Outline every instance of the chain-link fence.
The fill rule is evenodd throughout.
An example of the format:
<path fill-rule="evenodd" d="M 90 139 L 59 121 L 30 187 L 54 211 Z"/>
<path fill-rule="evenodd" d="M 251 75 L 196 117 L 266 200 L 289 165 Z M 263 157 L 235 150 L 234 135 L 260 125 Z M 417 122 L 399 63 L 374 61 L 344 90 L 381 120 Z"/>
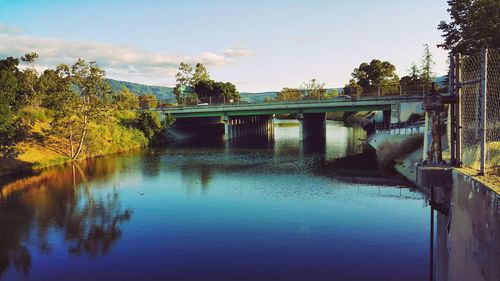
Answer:
<path fill-rule="evenodd" d="M 489 49 L 487 55 L 487 66 L 486 75 L 487 79 L 486 86 L 486 135 L 485 133 L 486 141 L 486 159 L 485 170 L 496 174 L 500 174 L 500 49 Z"/>
<path fill-rule="evenodd" d="M 500 51 L 496 49 L 484 49 L 480 54 L 461 56 L 455 56 L 455 62 L 450 70 L 456 81 L 453 94 L 458 98 L 458 107 L 455 118 L 459 120 L 455 123 L 458 128 L 457 155 L 463 166 L 479 170 L 481 173 L 500 174 Z"/>

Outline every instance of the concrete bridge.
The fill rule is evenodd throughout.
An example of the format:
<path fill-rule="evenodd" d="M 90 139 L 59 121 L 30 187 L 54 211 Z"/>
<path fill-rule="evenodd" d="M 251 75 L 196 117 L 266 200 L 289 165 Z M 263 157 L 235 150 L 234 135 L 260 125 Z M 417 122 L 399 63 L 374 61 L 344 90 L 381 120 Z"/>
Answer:
<path fill-rule="evenodd" d="M 274 114 L 286 114 L 293 113 L 298 114 L 301 121 L 301 139 L 305 139 L 318 134 L 324 134 L 326 112 L 344 112 L 377 111 L 383 112 L 383 122 L 388 124 L 401 122 L 404 107 L 421 108 L 422 96 L 417 96 L 397 96 L 350 98 L 340 98 L 328 100 L 305 100 L 289 102 L 274 102 L 268 103 L 246 104 L 202 105 L 182 107 L 170 107 L 161 109 L 164 113 L 173 115 L 177 120 L 175 124 L 169 131 L 174 137 L 181 138 L 204 134 L 223 134 L 227 140 L 253 133 L 272 133 L 272 122 Z"/>

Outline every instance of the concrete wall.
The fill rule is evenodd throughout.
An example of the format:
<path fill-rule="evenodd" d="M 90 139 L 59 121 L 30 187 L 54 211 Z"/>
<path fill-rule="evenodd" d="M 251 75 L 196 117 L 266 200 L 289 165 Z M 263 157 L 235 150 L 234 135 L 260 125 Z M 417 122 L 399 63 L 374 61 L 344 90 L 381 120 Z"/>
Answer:
<path fill-rule="evenodd" d="M 437 228 L 437 242 L 436 276 L 441 280 L 467 281 L 472 280 L 483 281 L 495 281 L 500 280 L 500 195 L 490 188 L 496 184 L 485 184 L 474 177 L 458 170 L 454 170 L 452 174 L 452 188 L 449 194 L 450 210 L 448 215 L 439 214 Z"/>
<path fill-rule="evenodd" d="M 391 117 L 391 121 L 392 123 L 403 122 L 407 122 L 409 118 L 412 114 L 417 113 L 423 114 L 422 103 L 423 102 L 402 102 L 398 105 L 398 109 L 394 108 L 399 113 L 394 113 Z M 377 111 L 373 119 L 375 123 L 382 123 L 386 120 L 384 120 L 384 115 L 383 111 Z"/>

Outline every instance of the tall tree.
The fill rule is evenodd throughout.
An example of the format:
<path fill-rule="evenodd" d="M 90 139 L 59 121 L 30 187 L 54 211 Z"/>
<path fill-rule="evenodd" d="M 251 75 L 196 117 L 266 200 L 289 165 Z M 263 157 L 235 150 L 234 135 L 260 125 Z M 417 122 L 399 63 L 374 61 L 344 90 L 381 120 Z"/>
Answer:
<path fill-rule="evenodd" d="M 451 51 L 466 54 L 470 54 L 478 52 L 483 47 L 500 47 L 500 1 L 496 0 L 448 0 L 449 10 L 451 22 L 441 21 L 437 28 L 443 32 L 442 37 L 444 38 L 444 42 L 438 46 Z"/>
<path fill-rule="evenodd" d="M 42 105 L 50 111 L 52 118 L 50 123 L 51 127 L 45 131 L 49 137 L 45 140 L 48 145 L 52 143 L 52 136 L 62 137 L 60 138 L 67 140 L 67 146 L 60 147 L 54 139 L 56 144 L 54 149 L 67 156 L 73 157 L 75 153 L 75 145 L 76 133 L 79 122 L 78 114 L 80 109 L 81 99 L 80 94 L 72 89 L 73 84 L 70 67 L 64 64 L 60 64 L 54 69 L 45 70 L 40 77 L 40 87 L 44 94 Z"/>
<path fill-rule="evenodd" d="M 195 70 L 192 77 L 191 85 L 188 86 L 195 87 L 196 87 L 197 84 L 201 82 L 205 82 L 210 80 L 210 76 L 207 69 L 205 67 L 202 63 L 197 63 L 195 67 Z"/>
<path fill-rule="evenodd" d="M 79 109 L 77 113 L 78 119 L 80 123 L 78 127 L 79 132 L 78 133 L 79 139 L 76 145 L 76 149 L 72 157 L 73 160 L 77 159 L 85 143 L 88 128 L 90 121 L 99 122 L 102 117 L 106 115 L 106 109 L 108 108 L 110 99 L 111 89 L 105 78 L 105 71 L 99 68 L 99 66 L 94 62 L 86 63 L 83 59 L 80 59 L 71 67 L 72 81 L 74 85 L 78 87 L 80 95 Z"/>
<path fill-rule="evenodd" d="M 430 51 L 429 49 L 429 45 L 428 44 L 424 44 L 424 53 L 421 59 L 420 79 L 422 83 L 432 83 L 433 79 L 435 75 L 432 69 L 435 64 L 433 60 L 433 56 Z"/>
<path fill-rule="evenodd" d="M 21 107 L 19 100 L 20 81 L 24 79 L 23 74 L 18 67 L 20 59 L 9 57 L 0 61 L 0 156 L 11 158 L 15 158 L 21 152 L 15 148 L 15 145 L 26 137 L 25 133 L 28 127 L 28 126 L 17 114 Z"/>
<path fill-rule="evenodd" d="M 187 63 L 181 62 L 179 67 L 178 72 L 175 77 L 176 77 L 176 86 L 179 87 L 183 86 L 186 87 L 190 87 L 192 86 L 193 76 L 193 69 L 191 65 Z"/>

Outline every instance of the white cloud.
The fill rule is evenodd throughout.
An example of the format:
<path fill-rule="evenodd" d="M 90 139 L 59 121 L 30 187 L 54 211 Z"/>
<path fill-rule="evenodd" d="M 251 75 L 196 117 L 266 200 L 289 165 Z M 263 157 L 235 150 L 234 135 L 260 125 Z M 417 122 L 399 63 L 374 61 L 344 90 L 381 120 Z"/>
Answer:
<path fill-rule="evenodd" d="M 88 61 L 95 61 L 107 71 L 108 77 L 143 83 L 165 84 L 173 84 L 173 78 L 181 61 L 192 63 L 201 62 L 209 67 L 230 65 L 234 62 L 227 57 L 206 51 L 196 56 L 190 56 L 149 52 L 127 45 L 105 43 L 88 41 L 71 41 L 32 37 L 21 34 L 18 29 L 0 23 L 0 58 L 10 56 L 19 57 L 29 52 L 35 52 L 39 54 L 39 58 L 37 62 L 37 70 L 55 66 L 61 63 L 72 64 L 80 57 Z"/>
<path fill-rule="evenodd" d="M 246 57 L 253 56 L 255 55 L 255 51 L 241 48 L 229 48 L 231 49 L 227 49 L 224 51 L 224 55 L 227 57 Z"/>

